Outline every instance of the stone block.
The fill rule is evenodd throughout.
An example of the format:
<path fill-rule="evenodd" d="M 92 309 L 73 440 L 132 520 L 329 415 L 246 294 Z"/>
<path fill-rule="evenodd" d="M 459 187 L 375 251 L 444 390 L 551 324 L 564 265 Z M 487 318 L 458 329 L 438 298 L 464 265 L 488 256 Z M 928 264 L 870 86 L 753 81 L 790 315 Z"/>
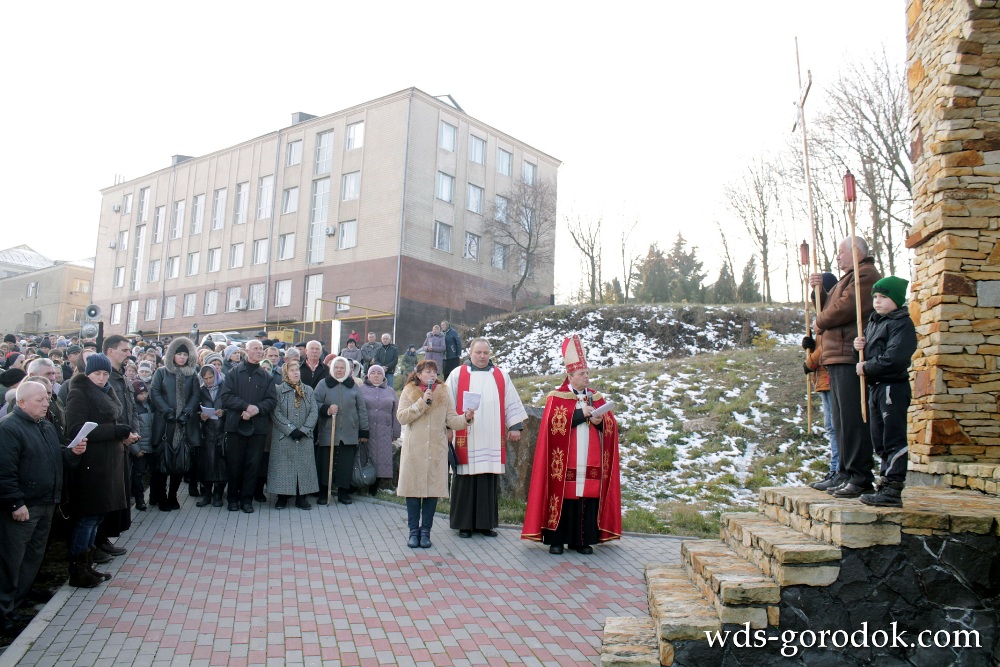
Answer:
<path fill-rule="evenodd" d="M 980 280 L 976 284 L 976 289 L 979 307 L 989 307 L 993 308 L 1000 307 L 1000 281 L 995 280 L 991 281 Z"/>
<path fill-rule="evenodd" d="M 952 272 L 945 272 L 939 275 L 939 280 L 938 293 L 945 295 L 960 295 L 971 296 L 975 294 L 975 288 L 974 283 L 963 276 Z"/>
<path fill-rule="evenodd" d="M 779 563 L 774 566 L 772 575 L 781 586 L 805 585 L 810 586 L 829 586 L 837 580 L 840 572 L 840 567 L 839 563 L 835 565 L 788 565 Z"/>
<path fill-rule="evenodd" d="M 812 564 L 840 560 L 842 554 L 841 550 L 828 544 L 814 543 L 805 543 L 801 544 L 782 544 L 774 545 L 773 552 L 773 559 L 782 564 Z"/>
<path fill-rule="evenodd" d="M 900 527 L 896 524 L 832 524 L 831 529 L 831 541 L 836 545 L 849 548 L 864 548 L 877 545 L 892 545 L 900 543 Z"/>
<path fill-rule="evenodd" d="M 608 617 L 605 622 L 602 644 L 600 663 L 603 667 L 633 667 L 637 666 L 656 667 L 660 665 L 660 649 L 654 620 L 650 617 Z"/>
<path fill-rule="evenodd" d="M 953 419 L 937 419 L 928 421 L 924 439 L 925 444 L 944 445 L 964 445 L 971 444 L 971 440 L 959 424 L 957 420 Z"/>

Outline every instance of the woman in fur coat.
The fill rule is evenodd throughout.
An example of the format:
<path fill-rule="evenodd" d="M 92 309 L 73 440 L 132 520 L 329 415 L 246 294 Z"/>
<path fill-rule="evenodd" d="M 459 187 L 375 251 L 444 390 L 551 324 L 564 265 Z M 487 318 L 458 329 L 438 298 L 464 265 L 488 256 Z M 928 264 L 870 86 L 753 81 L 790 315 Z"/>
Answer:
<path fill-rule="evenodd" d="M 192 451 L 200 445 L 200 427 L 199 406 L 200 390 L 196 373 L 195 345 L 189 338 L 179 337 L 172 340 L 168 347 L 163 366 L 154 373 L 150 390 L 154 411 L 152 442 L 158 463 L 152 467 L 149 504 L 158 503 L 162 512 L 181 508 L 177 500 L 177 493 L 185 471 L 176 470 L 168 472 L 164 469 L 166 449 L 187 447 L 191 460 L 195 458 Z M 196 478 L 191 477 L 191 496 L 199 496 Z M 169 473 L 169 489 L 165 488 Z"/>

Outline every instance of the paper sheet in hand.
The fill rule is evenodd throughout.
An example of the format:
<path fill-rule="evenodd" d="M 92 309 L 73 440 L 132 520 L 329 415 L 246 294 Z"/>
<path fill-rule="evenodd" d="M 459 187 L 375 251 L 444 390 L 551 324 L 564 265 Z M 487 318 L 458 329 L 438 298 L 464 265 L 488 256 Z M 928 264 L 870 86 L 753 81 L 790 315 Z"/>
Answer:
<path fill-rule="evenodd" d="M 97 423 L 87 421 L 81 428 L 78 434 L 67 446 L 67 448 L 72 448 L 78 445 L 93 429 L 97 427 Z"/>
<path fill-rule="evenodd" d="M 467 391 L 463 395 L 463 410 L 475 410 L 479 408 L 481 403 L 481 394 Z"/>
<path fill-rule="evenodd" d="M 212 407 L 201 406 L 201 413 L 207 416 L 211 419 L 218 419 L 216 412 L 216 408 Z"/>
<path fill-rule="evenodd" d="M 612 401 L 606 401 L 603 405 L 597 408 L 591 413 L 591 417 L 600 417 L 610 411 L 615 407 L 615 403 Z"/>

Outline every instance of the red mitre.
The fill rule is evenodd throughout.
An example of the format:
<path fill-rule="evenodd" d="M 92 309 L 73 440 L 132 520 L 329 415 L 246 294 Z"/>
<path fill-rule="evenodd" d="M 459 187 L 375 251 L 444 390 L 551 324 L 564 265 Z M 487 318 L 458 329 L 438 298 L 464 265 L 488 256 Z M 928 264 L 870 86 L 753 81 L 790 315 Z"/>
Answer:
<path fill-rule="evenodd" d="M 577 335 L 574 335 L 565 339 L 562 345 L 562 353 L 567 374 L 570 374 L 578 370 L 588 368 L 586 360 L 586 355 L 582 347 L 581 341 Z"/>

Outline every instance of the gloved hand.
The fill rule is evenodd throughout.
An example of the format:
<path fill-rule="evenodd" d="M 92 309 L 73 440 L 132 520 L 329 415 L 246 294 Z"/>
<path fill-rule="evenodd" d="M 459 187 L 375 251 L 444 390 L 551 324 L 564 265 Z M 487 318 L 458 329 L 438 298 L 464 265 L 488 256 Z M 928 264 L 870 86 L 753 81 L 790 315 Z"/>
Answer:
<path fill-rule="evenodd" d="M 115 425 L 114 436 L 116 440 L 123 440 L 129 436 L 131 432 L 130 426 L 119 424 Z"/>
<path fill-rule="evenodd" d="M 803 368 L 804 374 L 808 375 L 814 371 L 809 368 L 807 364 L 803 361 Z"/>
<path fill-rule="evenodd" d="M 181 424 L 185 424 L 188 420 L 189 415 L 183 412 L 178 415 L 177 414 L 176 420 Z"/>
<path fill-rule="evenodd" d="M 802 340 L 802 346 L 804 350 L 810 351 L 814 350 L 816 346 L 816 343 L 814 338 L 810 336 L 805 336 Z"/>
<path fill-rule="evenodd" d="M 167 411 L 169 412 L 164 413 L 164 417 L 167 422 L 175 422 L 176 420 L 175 414 L 171 411 Z"/>
<path fill-rule="evenodd" d="M 294 440 L 297 441 L 305 437 L 307 435 L 299 429 L 295 429 L 290 433 L 290 437 Z"/>

